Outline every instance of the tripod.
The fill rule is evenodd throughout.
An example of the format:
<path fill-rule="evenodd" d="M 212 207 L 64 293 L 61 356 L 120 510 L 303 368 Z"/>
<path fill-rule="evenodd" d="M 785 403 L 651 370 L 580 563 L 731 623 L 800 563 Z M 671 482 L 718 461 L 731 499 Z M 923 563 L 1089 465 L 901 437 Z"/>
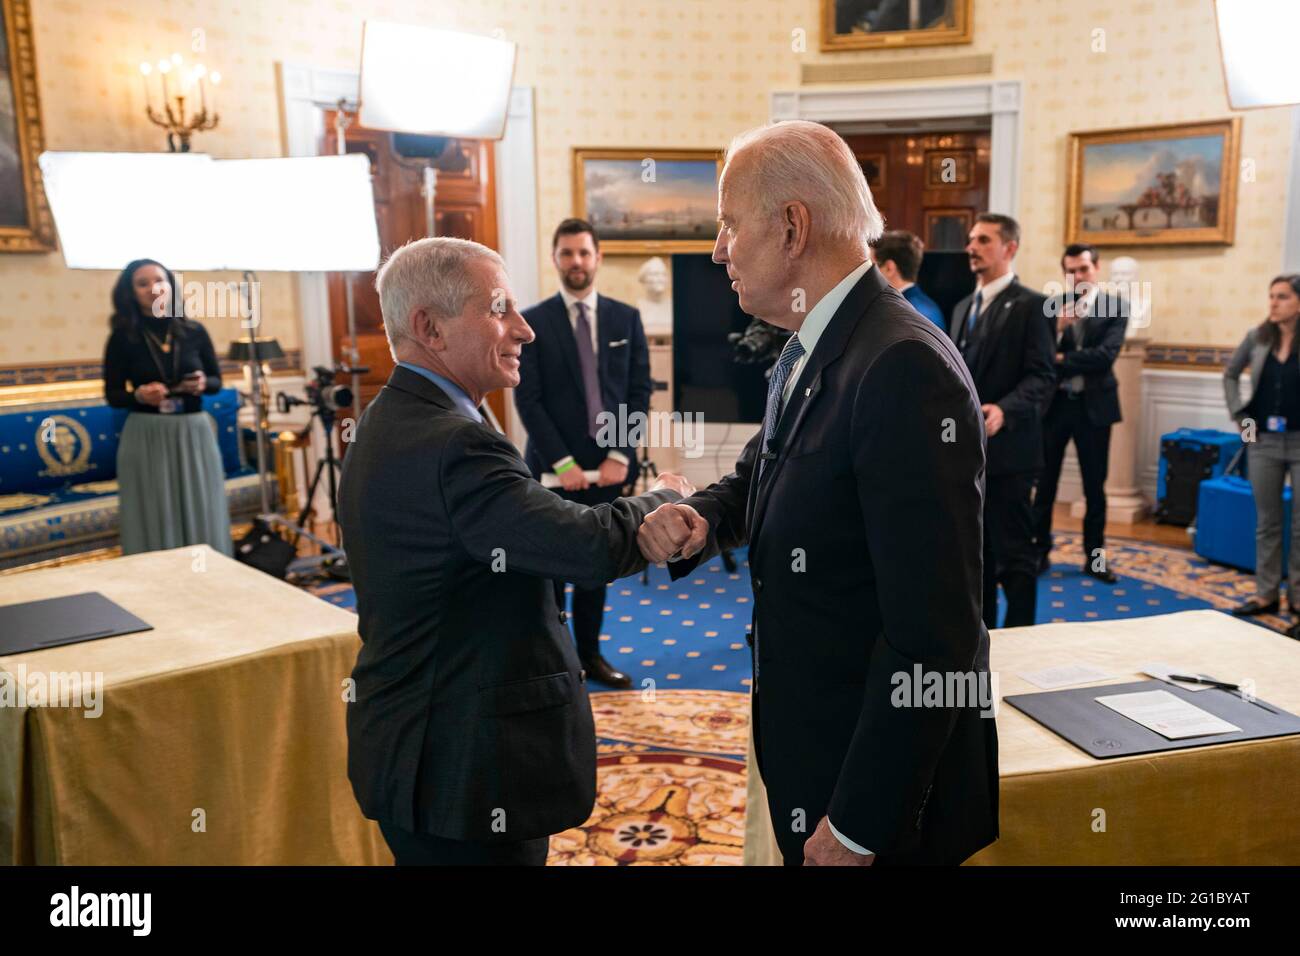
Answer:
<path fill-rule="evenodd" d="M 633 482 L 634 490 L 638 490 L 642 493 L 647 492 L 653 484 L 653 479 L 658 479 L 658 471 L 654 462 L 650 459 L 648 445 L 642 445 L 639 450 L 640 454 L 637 460 L 637 475 Z M 641 582 L 644 587 L 649 585 L 649 563 L 641 571 Z"/>
<path fill-rule="evenodd" d="M 311 415 L 320 421 L 325 436 L 325 454 L 318 461 L 301 510 L 295 523 L 297 527 L 293 542 L 296 545 L 307 518 L 314 510 L 315 498 L 323 475 L 327 475 L 328 497 L 331 521 L 337 529 L 337 480 L 341 467 L 334 453 L 332 438 L 335 416 L 334 410 L 318 402 Z M 339 553 L 323 560 L 321 566 L 330 576 L 340 580 L 351 580 L 345 554 Z"/>

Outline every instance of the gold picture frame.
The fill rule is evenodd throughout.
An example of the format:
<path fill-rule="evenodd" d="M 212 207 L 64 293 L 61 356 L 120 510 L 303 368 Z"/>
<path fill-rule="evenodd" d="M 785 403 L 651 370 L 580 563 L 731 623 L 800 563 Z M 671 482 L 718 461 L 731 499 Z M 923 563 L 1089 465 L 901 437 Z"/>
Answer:
<path fill-rule="evenodd" d="M 846 21 L 856 14 L 860 17 L 873 0 L 821 0 L 822 27 L 820 48 L 822 52 L 971 43 L 973 38 L 972 18 L 973 0 L 942 0 L 949 6 L 942 14 L 948 23 L 937 26 L 898 29 L 891 27 L 874 32 L 848 26 Z M 926 16 L 926 5 L 940 0 L 921 0 L 915 4 L 918 16 Z M 875 0 L 874 12 L 885 5 L 888 0 Z M 902 4 L 902 12 L 910 16 L 912 4 Z"/>
<path fill-rule="evenodd" d="M 1240 147 L 1241 117 L 1220 120 L 1070 133 L 1066 229 L 1066 243 L 1084 242 L 1097 246 L 1227 245 L 1234 242 Z M 1149 169 L 1153 157 L 1160 165 L 1149 180 L 1125 183 L 1126 170 Z M 1099 178 L 1104 170 L 1108 192 L 1089 191 L 1089 172 Z"/>
<path fill-rule="evenodd" d="M 576 147 L 572 148 L 574 215 L 593 223 L 603 251 L 615 254 L 682 253 L 711 252 L 717 236 L 717 188 L 723 161 L 723 151 L 704 149 L 617 149 Z"/>
<path fill-rule="evenodd" d="M 0 0 L 0 103 L 0 252 L 48 252 L 56 248 L 54 225 L 43 187 L 38 158 L 44 147 L 37 87 L 32 25 L 29 0 Z"/>

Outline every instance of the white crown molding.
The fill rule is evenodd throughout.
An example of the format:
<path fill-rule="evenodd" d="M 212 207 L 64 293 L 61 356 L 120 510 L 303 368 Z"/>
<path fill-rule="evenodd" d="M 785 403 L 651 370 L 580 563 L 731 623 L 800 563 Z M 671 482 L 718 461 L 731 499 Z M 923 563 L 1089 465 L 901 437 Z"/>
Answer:
<path fill-rule="evenodd" d="M 991 81 L 929 84 L 920 85 L 883 85 L 849 89 L 808 89 L 775 91 L 770 94 L 770 116 L 773 121 L 799 119 L 831 124 L 985 116 L 990 118 L 991 140 L 989 210 L 1017 216 L 1022 142 L 1022 86 L 1018 80 Z"/>

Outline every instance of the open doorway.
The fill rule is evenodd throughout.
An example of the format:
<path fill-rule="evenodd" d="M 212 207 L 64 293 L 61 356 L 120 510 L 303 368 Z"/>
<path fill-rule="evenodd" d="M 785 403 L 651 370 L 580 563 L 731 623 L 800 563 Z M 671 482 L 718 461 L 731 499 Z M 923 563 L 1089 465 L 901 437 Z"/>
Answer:
<path fill-rule="evenodd" d="M 918 285 L 936 302 L 947 317 L 955 305 L 974 288 L 965 252 L 966 238 L 975 216 L 989 208 L 991 137 L 989 116 L 979 116 L 915 121 L 886 121 L 830 124 L 845 139 L 859 161 L 888 229 L 903 229 L 919 236 L 926 245 Z"/>

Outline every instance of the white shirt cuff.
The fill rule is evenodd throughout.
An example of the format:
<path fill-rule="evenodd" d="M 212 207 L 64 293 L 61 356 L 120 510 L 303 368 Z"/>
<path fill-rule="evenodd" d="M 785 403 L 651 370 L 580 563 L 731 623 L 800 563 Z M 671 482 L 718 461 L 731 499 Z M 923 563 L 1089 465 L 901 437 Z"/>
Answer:
<path fill-rule="evenodd" d="M 552 470 L 555 471 L 569 463 L 574 462 L 574 456 L 570 455 L 562 459 L 553 463 Z"/>
<path fill-rule="evenodd" d="M 863 855 L 870 855 L 872 852 L 849 839 L 836 829 L 833 823 L 827 818 L 829 828 L 838 841 L 846 847 L 856 853 Z"/>
<path fill-rule="evenodd" d="M 621 464 L 626 465 L 629 463 L 627 457 L 620 452 L 616 451 L 611 451 L 607 453 L 607 459 L 611 459 Z"/>

